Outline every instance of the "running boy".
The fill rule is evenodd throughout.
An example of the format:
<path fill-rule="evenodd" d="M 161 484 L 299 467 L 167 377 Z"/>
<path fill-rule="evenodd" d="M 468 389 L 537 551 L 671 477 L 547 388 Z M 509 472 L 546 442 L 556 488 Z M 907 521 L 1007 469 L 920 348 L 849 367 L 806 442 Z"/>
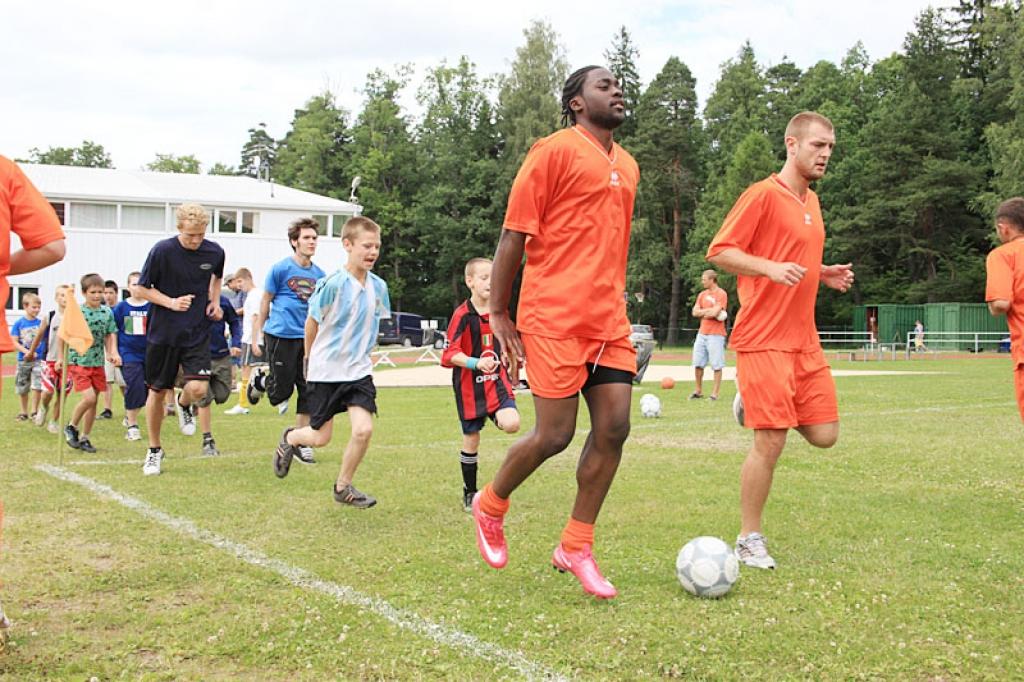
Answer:
<path fill-rule="evenodd" d="M 41 299 L 35 293 L 27 293 L 22 296 L 22 307 L 24 315 L 15 322 L 10 331 L 18 352 L 15 388 L 20 401 L 20 411 L 15 418 L 19 421 L 29 421 L 29 393 L 32 393 L 32 416 L 36 415 L 40 405 L 42 364 L 38 358 L 34 341 L 40 332 L 42 321 L 39 317 L 41 306 Z M 45 354 L 45 343 L 39 353 Z"/>
<path fill-rule="evenodd" d="M 222 294 L 220 298 L 221 315 L 210 319 L 209 330 L 209 341 L 211 364 L 209 386 L 205 396 L 197 402 L 199 423 L 202 434 L 202 454 L 206 456 L 216 456 L 220 454 L 212 434 L 212 421 L 211 406 L 214 401 L 219 405 L 225 403 L 230 397 L 233 384 L 233 359 L 241 355 L 241 318 L 235 311 L 230 299 Z M 230 346 L 227 339 L 226 331 L 230 332 Z"/>
<path fill-rule="evenodd" d="M 136 271 L 128 274 L 128 287 L 130 295 L 127 299 L 117 302 L 113 309 L 113 313 L 118 331 L 118 349 L 122 362 L 120 369 L 124 384 L 124 403 L 126 414 L 126 440 L 133 441 L 142 440 L 138 422 L 138 414 L 145 405 L 148 393 L 145 380 L 145 365 L 147 322 L 151 304 L 139 296 L 139 287 L 138 283 L 141 273 Z"/>
<path fill-rule="evenodd" d="M 66 387 L 62 386 L 60 373 L 55 369 L 58 349 L 57 335 L 66 304 L 66 296 L 70 286 L 61 284 L 56 287 L 55 294 L 56 310 L 50 312 L 44 321 L 30 349 L 44 359 L 41 373 L 42 393 L 42 401 L 40 409 L 36 413 L 35 422 L 37 426 L 42 426 L 46 418 L 54 393 L 58 394 L 52 416 L 47 425 L 48 432 L 56 434 L 59 430 L 58 423 L 63 396 L 66 392 Z M 45 352 L 39 349 L 40 343 L 45 339 Z"/>
<path fill-rule="evenodd" d="M 986 298 L 990 312 L 994 315 L 1006 315 L 1011 337 L 1011 356 L 1014 369 L 1016 396 L 1022 420 L 1024 420 L 1024 198 L 1016 197 L 1003 202 L 996 211 L 996 231 L 1002 245 L 990 252 L 986 262 L 987 275 Z"/>
<path fill-rule="evenodd" d="M 113 388 L 116 384 L 124 394 L 124 382 L 119 371 L 114 365 L 107 361 L 104 366 L 107 385 L 103 398 L 105 408 L 97 415 L 97 419 L 110 419 L 114 416 L 112 410 L 113 404 Z M 120 289 L 116 281 L 106 280 L 104 284 L 103 302 L 112 312 L 120 300 Z"/>
<path fill-rule="evenodd" d="M 465 282 L 472 296 L 456 309 L 448 328 L 446 348 L 442 357 L 442 366 L 453 368 L 452 379 L 456 403 L 463 434 L 462 448 L 460 458 L 463 482 L 463 508 L 470 513 L 473 498 L 477 491 L 478 452 L 481 431 L 489 417 L 500 430 L 510 433 L 518 432 L 520 422 L 512 386 L 506 369 L 499 361 L 500 347 L 495 344 L 489 321 L 490 280 L 492 260 L 484 258 L 472 258 L 465 266 Z"/>
<path fill-rule="evenodd" d="M 96 415 L 97 399 L 106 387 L 104 364 L 105 358 L 118 367 L 122 363 L 117 348 L 117 329 L 112 312 L 103 302 L 104 280 L 97 274 L 92 273 L 82 277 L 81 286 L 85 296 L 85 304 L 82 308 L 82 312 L 93 338 L 93 343 L 83 355 L 71 348 L 68 355 L 68 373 L 72 380 L 75 391 L 83 395 L 73 411 L 69 423 L 64 430 L 64 436 L 70 446 L 92 454 L 96 451 L 89 438 Z M 59 347 L 55 369 L 60 372 L 63 356 Z"/>
<path fill-rule="evenodd" d="M 241 379 L 238 385 L 239 403 L 224 412 L 229 415 L 239 415 L 248 414 L 250 406 L 246 389 L 254 365 L 265 364 L 264 358 L 262 334 L 257 331 L 262 328 L 260 309 L 264 291 L 255 285 L 251 271 L 246 268 L 241 268 L 234 274 L 242 290 L 246 295 L 241 318 L 242 325 L 241 346 Z"/>
<path fill-rule="evenodd" d="M 352 434 L 345 448 L 339 474 L 333 488 L 334 500 L 360 509 L 376 505 L 376 499 L 358 490 L 351 484 L 357 468 L 367 451 L 373 430 L 373 415 L 377 412 L 370 354 L 376 342 L 380 318 L 390 318 L 390 302 L 386 283 L 370 271 L 380 253 L 380 227 L 367 217 L 352 217 L 342 227 L 343 248 L 349 253 L 345 267 L 318 282 L 309 302 L 309 315 L 306 321 L 305 354 L 308 365 L 309 426 L 285 428 L 274 456 L 274 472 L 279 477 L 285 477 L 299 447 L 324 447 L 331 441 L 334 415 L 348 411 Z"/>

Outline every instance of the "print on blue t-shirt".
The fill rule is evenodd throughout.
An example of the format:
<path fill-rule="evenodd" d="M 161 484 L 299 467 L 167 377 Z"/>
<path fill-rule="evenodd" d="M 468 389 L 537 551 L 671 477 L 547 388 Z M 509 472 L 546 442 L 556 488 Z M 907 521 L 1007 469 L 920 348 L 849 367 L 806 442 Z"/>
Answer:
<path fill-rule="evenodd" d="M 264 289 L 273 296 L 270 315 L 262 331 L 280 338 L 293 339 L 304 338 L 305 322 L 308 310 L 308 302 L 318 280 L 325 276 L 324 271 L 313 263 L 307 268 L 301 267 L 291 256 L 273 265 L 266 278 Z"/>
<path fill-rule="evenodd" d="M 223 249 L 214 242 L 205 239 L 195 251 L 183 247 L 176 236 L 158 242 L 151 250 L 142 269 L 138 285 L 155 289 L 172 298 L 190 294 L 194 296 L 189 310 L 180 312 L 158 305 L 152 307 L 148 319 L 148 343 L 185 348 L 208 342 L 208 326 L 206 314 L 212 277 L 222 278 L 225 258 Z"/>
<path fill-rule="evenodd" d="M 132 305 L 126 300 L 121 300 L 112 310 L 118 330 L 118 351 L 124 364 L 144 363 L 146 351 L 148 320 L 151 305 L 148 301 L 140 305 Z"/>
<path fill-rule="evenodd" d="M 30 347 L 41 325 L 41 319 L 37 317 L 31 321 L 25 317 L 20 317 L 10 329 L 11 336 L 16 339 L 19 344 L 26 348 Z M 19 351 L 17 357 L 18 361 L 24 360 L 24 353 Z M 41 358 L 37 348 L 36 359 Z"/>

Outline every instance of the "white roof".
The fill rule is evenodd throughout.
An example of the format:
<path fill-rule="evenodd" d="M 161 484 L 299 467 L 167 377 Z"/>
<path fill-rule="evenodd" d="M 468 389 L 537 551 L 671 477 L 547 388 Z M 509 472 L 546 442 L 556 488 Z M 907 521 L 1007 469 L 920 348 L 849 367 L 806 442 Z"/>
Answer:
<path fill-rule="evenodd" d="M 210 205 L 270 209 L 293 210 L 314 213 L 336 213 L 357 214 L 362 210 L 359 205 L 288 187 L 280 184 L 263 182 L 249 177 L 173 173 L 21 163 L 19 165 L 36 187 L 48 198 L 112 202 L 169 203 L 195 202 Z"/>

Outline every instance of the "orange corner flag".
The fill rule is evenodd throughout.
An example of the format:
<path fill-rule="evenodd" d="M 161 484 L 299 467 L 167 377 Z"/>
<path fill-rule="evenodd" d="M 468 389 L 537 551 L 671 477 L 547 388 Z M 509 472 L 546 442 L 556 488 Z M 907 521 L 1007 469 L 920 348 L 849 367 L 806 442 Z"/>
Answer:
<path fill-rule="evenodd" d="M 93 343 L 93 336 L 85 319 L 74 293 L 74 287 L 66 295 L 66 304 L 63 316 L 58 331 L 58 337 L 79 354 L 85 354 Z"/>

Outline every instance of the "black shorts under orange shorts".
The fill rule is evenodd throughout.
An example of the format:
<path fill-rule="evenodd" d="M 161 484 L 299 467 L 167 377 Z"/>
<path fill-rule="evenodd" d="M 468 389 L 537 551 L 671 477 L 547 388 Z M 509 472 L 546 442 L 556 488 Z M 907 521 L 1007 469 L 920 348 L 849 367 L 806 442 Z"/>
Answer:
<path fill-rule="evenodd" d="M 752 429 L 783 429 L 835 422 L 839 419 L 835 382 L 821 348 L 807 352 L 763 351 L 737 352 L 736 368 L 739 391 L 743 401 L 745 427 Z"/>
<path fill-rule="evenodd" d="M 556 339 L 520 333 L 527 360 L 526 370 L 531 392 L 538 397 L 557 399 L 571 397 L 595 382 L 591 380 L 597 369 L 601 377 L 597 383 L 630 383 L 637 370 L 636 353 L 628 336 L 612 341 L 580 338 Z M 613 371 L 600 372 L 602 368 Z"/>

